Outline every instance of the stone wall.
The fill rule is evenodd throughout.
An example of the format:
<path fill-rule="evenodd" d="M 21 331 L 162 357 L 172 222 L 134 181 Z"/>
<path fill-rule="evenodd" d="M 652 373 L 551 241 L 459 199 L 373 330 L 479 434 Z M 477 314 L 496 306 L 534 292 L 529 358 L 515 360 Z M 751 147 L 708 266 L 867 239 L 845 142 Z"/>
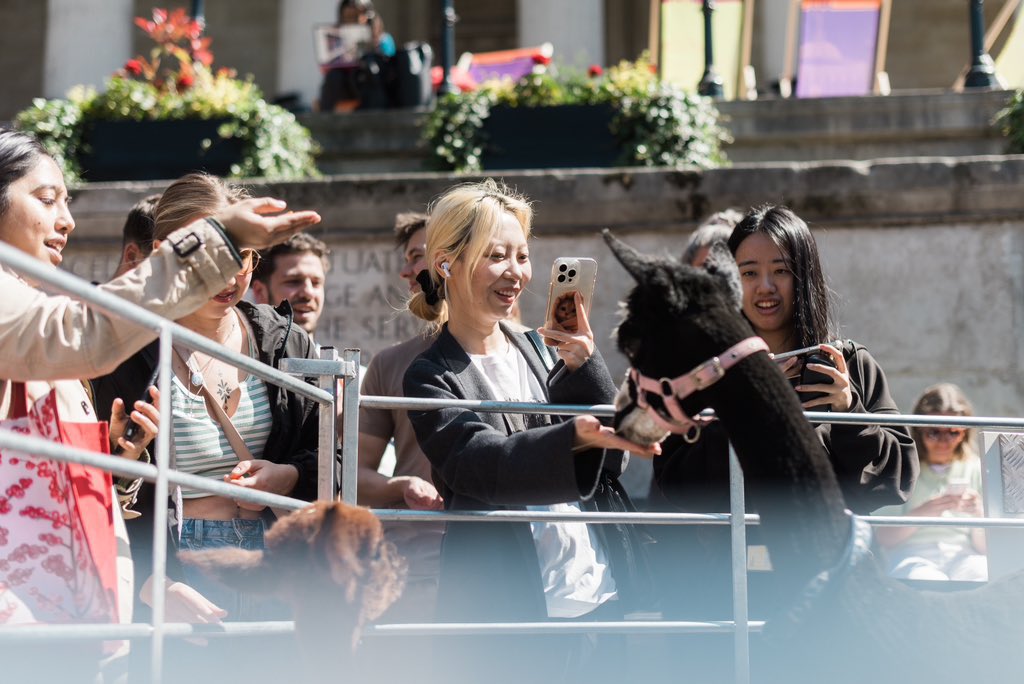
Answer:
<path fill-rule="evenodd" d="M 835 292 L 844 335 L 866 344 L 886 371 L 898 404 L 907 412 L 923 387 L 940 380 L 958 382 L 974 401 L 980 415 L 1021 415 L 1024 401 L 1024 155 L 869 162 L 750 164 L 704 173 L 655 170 L 607 170 L 517 173 L 504 179 L 535 200 L 534 280 L 523 300 L 524 321 L 531 325 L 540 324 L 551 261 L 561 255 L 591 256 L 600 263 L 593 321 L 599 344 L 615 376 L 621 377 L 626 365 L 609 338 L 617 320 L 617 304 L 631 284 L 628 275 L 610 256 L 597 232 L 605 226 L 644 251 L 677 255 L 698 220 L 712 211 L 767 202 L 786 203 L 810 223 L 820 243 L 825 271 Z M 294 208 L 318 208 L 325 221 L 315 232 L 333 247 L 327 310 L 318 339 L 342 347 L 361 347 L 367 356 L 412 334 L 416 324 L 400 310 L 404 291 L 396 276 L 400 255 L 392 248 L 390 225 L 396 212 L 424 208 L 428 200 L 459 179 L 442 173 L 340 178 L 256 188 L 286 198 Z M 158 184 L 98 184 L 77 190 L 74 210 L 78 226 L 68 251 L 68 267 L 85 277 L 104 280 L 113 269 L 123 217 L 135 199 L 160 188 Z M 644 482 L 643 468 L 635 474 L 634 492 Z"/>

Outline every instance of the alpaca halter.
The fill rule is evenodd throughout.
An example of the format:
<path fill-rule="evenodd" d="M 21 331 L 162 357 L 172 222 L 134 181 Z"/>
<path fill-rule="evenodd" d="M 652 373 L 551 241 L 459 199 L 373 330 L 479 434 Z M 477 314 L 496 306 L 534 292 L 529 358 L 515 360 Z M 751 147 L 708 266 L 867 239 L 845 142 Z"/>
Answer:
<path fill-rule="evenodd" d="M 643 375 L 634 367 L 630 367 L 628 377 L 636 390 L 637 406 L 648 411 L 657 423 L 671 433 L 683 435 L 685 440 L 691 443 L 698 439 L 702 426 L 708 423 L 709 419 L 689 416 L 682 410 L 680 402 L 691 394 L 708 388 L 722 378 L 728 370 L 747 357 L 759 351 L 769 352 L 768 344 L 760 337 L 753 336 L 737 343 L 721 354 L 700 364 L 688 372 L 673 379 L 661 378 L 656 380 Z M 648 392 L 660 397 L 672 420 L 666 419 L 647 402 Z M 690 432 L 697 430 L 691 439 Z"/>

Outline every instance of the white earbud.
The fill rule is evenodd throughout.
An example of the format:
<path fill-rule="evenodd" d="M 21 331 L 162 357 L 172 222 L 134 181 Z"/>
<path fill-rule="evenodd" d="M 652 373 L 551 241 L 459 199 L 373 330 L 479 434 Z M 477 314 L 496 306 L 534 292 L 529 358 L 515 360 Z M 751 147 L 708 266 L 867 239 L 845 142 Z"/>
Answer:
<path fill-rule="evenodd" d="M 443 262 L 440 266 L 442 272 L 444 273 L 445 277 L 451 277 L 450 266 L 448 262 Z"/>

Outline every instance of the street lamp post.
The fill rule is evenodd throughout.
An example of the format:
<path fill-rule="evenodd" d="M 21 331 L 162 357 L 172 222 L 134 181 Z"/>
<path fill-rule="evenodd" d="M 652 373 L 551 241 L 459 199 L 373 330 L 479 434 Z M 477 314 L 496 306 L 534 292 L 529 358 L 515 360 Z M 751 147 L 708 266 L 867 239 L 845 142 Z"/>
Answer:
<path fill-rule="evenodd" d="M 983 10 L 983 0 L 970 0 L 970 24 L 972 63 L 964 82 L 964 88 L 995 88 L 999 85 L 997 80 L 993 61 L 990 55 L 986 52 L 984 43 L 985 25 Z"/>
<path fill-rule="evenodd" d="M 453 0 L 443 0 L 442 7 L 441 63 L 442 71 L 442 81 L 438 90 L 439 96 L 459 91 L 453 80 L 451 72 L 454 61 L 454 29 L 458 18 L 455 12 Z"/>
<path fill-rule="evenodd" d="M 205 30 L 204 0 L 192 0 L 191 7 L 191 16 L 199 25 L 201 29 Z"/>
<path fill-rule="evenodd" d="M 705 45 L 705 69 L 698 87 L 699 94 L 716 98 L 721 98 L 724 94 L 723 82 L 714 64 L 714 58 L 712 28 L 712 15 L 715 9 L 715 0 L 703 0 L 704 33 Z"/>

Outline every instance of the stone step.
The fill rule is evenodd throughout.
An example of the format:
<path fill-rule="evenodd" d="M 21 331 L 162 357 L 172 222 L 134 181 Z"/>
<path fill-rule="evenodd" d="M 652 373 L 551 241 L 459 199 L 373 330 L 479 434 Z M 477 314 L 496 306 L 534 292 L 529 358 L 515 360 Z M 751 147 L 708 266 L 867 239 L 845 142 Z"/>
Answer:
<path fill-rule="evenodd" d="M 956 92 L 937 90 L 898 92 L 888 96 L 805 99 L 768 98 L 755 101 L 723 101 L 718 104 L 735 141 L 725 149 L 733 163 L 876 159 L 999 154 L 1005 151 L 1006 141 L 991 122 L 1012 94 L 1008 90 Z M 300 116 L 324 150 L 317 163 L 327 175 L 425 171 L 428 150 L 419 137 L 427 110 L 375 110 L 341 114 L 319 113 Z"/>

